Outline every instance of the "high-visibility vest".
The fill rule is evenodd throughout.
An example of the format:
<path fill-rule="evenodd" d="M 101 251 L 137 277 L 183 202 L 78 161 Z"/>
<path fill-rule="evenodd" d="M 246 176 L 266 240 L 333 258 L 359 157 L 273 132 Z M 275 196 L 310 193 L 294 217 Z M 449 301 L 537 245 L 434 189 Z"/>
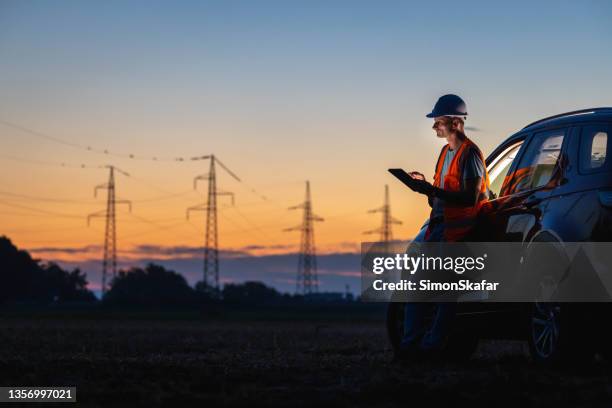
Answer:
<path fill-rule="evenodd" d="M 465 160 L 473 149 L 482 161 L 485 169 L 484 179 L 480 187 L 480 193 L 476 204 L 472 206 L 466 206 L 444 202 L 444 240 L 450 242 L 459 241 L 472 231 L 476 223 L 478 214 L 484 203 L 488 201 L 489 179 L 484 157 L 481 151 L 471 140 L 466 137 L 457 151 L 449 166 L 445 176 L 443 188 L 448 191 L 460 191 L 462 186 L 463 175 Z M 440 188 L 440 180 L 445 157 L 449 148 L 448 144 L 443 147 L 437 162 L 433 185 Z"/>

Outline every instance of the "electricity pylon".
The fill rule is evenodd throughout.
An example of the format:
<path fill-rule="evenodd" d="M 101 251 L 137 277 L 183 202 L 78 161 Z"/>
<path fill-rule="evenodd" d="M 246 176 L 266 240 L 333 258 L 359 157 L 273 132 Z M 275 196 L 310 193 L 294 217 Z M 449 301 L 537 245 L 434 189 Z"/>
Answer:
<path fill-rule="evenodd" d="M 203 283 L 209 285 L 209 274 L 213 274 L 214 285 L 217 290 L 219 289 L 219 275 L 218 238 L 217 205 L 217 196 L 222 195 L 227 195 L 232 197 L 232 205 L 234 205 L 234 192 L 217 191 L 215 165 L 217 164 L 236 180 L 240 182 L 240 179 L 213 155 L 208 156 L 204 156 L 203 159 L 210 159 L 209 173 L 195 177 L 193 183 L 196 190 L 198 180 L 208 180 L 208 191 L 207 202 L 187 208 L 186 215 L 188 220 L 190 211 L 206 211 L 203 276 Z"/>
<path fill-rule="evenodd" d="M 293 231 L 297 230 L 301 231 L 301 241 L 297 275 L 296 286 L 296 293 L 306 295 L 318 292 L 318 283 L 316 253 L 315 247 L 313 222 L 324 221 L 324 219 L 312 213 L 312 204 L 309 181 L 306 181 L 306 197 L 303 203 L 289 208 L 289 210 L 298 209 L 303 209 L 303 220 L 301 225 L 294 227 L 285 229 L 284 231 Z"/>
<path fill-rule="evenodd" d="M 87 224 L 89 227 L 91 218 L 100 217 L 105 217 L 106 221 L 104 243 L 102 274 L 102 296 L 106 292 L 107 276 L 109 272 L 109 267 L 113 278 L 115 277 L 117 272 L 116 249 L 116 215 L 115 208 L 116 204 L 128 204 L 128 208 L 131 213 L 131 202 L 127 200 L 117 200 L 115 197 L 115 185 L 114 172 L 116 171 L 128 177 L 129 174 L 111 165 L 107 165 L 106 168 L 109 168 L 109 180 L 107 183 L 98 185 L 94 188 L 94 197 L 97 197 L 97 191 L 100 189 L 107 189 L 107 202 L 106 209 L 88 215 L 87 220 Z"/>
<path fill-rule="evenodd" d="M 393 224 L 402 224 L 402 222 L 392 217 L 391 214 L 388 185 L 385 185 L 385 193 L 384 202 L 383 206 L 372 210 L 368 211 L 368 213 L 373 213 L 382 212 L 382 223 L 381 227 L 377 229 L 364 232 L 364 234 L 371 234 L 380 233 L 380 241 L 387 245 L 393 240 L 392 227 Z"/>

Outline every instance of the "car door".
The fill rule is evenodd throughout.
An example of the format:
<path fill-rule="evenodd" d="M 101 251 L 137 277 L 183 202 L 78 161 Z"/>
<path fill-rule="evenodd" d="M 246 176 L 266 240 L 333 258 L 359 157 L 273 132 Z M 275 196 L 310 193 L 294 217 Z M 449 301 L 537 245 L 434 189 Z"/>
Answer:
<path fill-rule="evenodd" d="M 555 189 L 549 198 L 543 228 L 553 234 L 560 240 L 565 242 L 600 241 L 609 241 L 610 233 L 610 221 L 606 219 L 607 211 L 603 210 L 609 203 L 606 199 L 610 190 L 610 171 L 612 164 L 608 154 L 612 146 L 612 126 L 608 123 L 581 123 L 574 128 L 567 148 L 568 168 L 564 175 L 563 184 Z"/>
<path fill-rule="evenodd" d="M 499 196 L 491 201 L 488 210 L 487 226 L 489 233 L 488 239 L 492 241 L 515 242 L 526 242 L 541 229 L 543 216 L 550 196 L 553 190 L 563 183 L 563 174 L 567 161 L 564 155 L 563 147 L 568 134 L 568 128 L 547 129 L 535 132 L 527 137 L 503 182 L 500 191 Z"/>
<path fill-rule="evenodd" d="M 528 134 L 524 133 L 512 137 L 496 148 L 487 159 L 487 170 L 489 177 L 490 200 L 486 206 L 477 225 L 476 240 L 483 242 L 494 241 L 493 237 L 497 234 L 491 234 L 491 227 L 495 222 L 495 212 L 490 210 L 497 207 L 497 203 L 504 202 L 506 187 L 509 183 L 514 168 L 516 168 L 517 160 Z M 467 302 L 461 304 L 461 312 L 476 319 L 476 325 L 480 331 L 484 330 L 483 336 L 507 337 L 515 335 L 514 327 L 519 324 L 515 314 L 516 305 L 508 303 L 490 302 Z M 496 324 L 502 320 L 505 324 Z"/>
<path fill-rule="evenodd" d="M 497 147 L 487 159 L 487 170 L 489 177 L 489 201 L 484 206 L 480 215 L 480 219 L 477 225 L 476 240 L 483 242 L 498 241 L 500 234 L 494 231 L 498 229 L 496 215 L 497 211 L 507 199 L 508 186 L 515 168 L 524 143 L 529 134 L 525 133 L 513 137 L 506 141 L 501 145 Z"/>
<path fill-rule="evenodd" d="M 567 134 L 567 128 L 524 133 L 513 140 L 506 146 L 496 149 L 497 155 L 488 160 L 491 190 L 495 194 L 483 209 L 479 227 L 480 241 L 523 242 L 540 229 L 543 215 L 551 192 L 559 182 L 563 160 L 561 155 L 563 144 Z M 521 331 L 516 329 L 523 324 L 523 304 L 510 302 L 486 302 L 477 307 L 479 313 L 484 313 L 483 318 L 487 319 L 490 335 L 507 337 L 514 336 Z"/>

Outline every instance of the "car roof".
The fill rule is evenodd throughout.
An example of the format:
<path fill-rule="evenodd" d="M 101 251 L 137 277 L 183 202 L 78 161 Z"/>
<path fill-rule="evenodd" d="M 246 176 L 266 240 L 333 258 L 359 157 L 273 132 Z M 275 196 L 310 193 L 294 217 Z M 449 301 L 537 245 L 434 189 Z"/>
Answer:
<path fill-rule="evenodd" d="M 612 121 L 612 107 L 601 107 L 597 108 L 591 108 L 578 110 L 555 115 L 538 120 L 529 124 L 523 128 L 520 132 L 527 131 L 532 131 L 538 129 L 555 126 L 559 126 L 568 124 L 589 122 L 594 121 Z"/>
<path fill-rule="evenodd" d="M 516 139 L 517 140 L 524 136 L 526 133 L 551 127 L 564 126 L 564 125 L 602 121 L 605 122 L 612 122 L 612 107 L 601 107 L 597 108 L 591 108 L 568 112 L 544 118 L 531 123 L 521 129 L 507 138 L 495 148 L 487 158 L 487 162 L 497 154 L 501 146 L 506 145 Z"/>

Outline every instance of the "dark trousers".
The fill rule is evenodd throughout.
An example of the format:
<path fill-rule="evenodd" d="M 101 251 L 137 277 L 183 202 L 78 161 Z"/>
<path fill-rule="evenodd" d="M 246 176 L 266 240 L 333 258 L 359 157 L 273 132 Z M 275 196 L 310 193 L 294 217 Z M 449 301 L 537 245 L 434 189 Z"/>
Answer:
<path fill-rule="evenodd" d="M 402 347 L 426 350 L 441 349 L 450 331 L 456 314 L 456 302 L 427 303 L 415 302 L 413 303 L 406 303 L 405 307 L 404 322 L 404 335 L 402 341 Z M 431 228 L 424 242 L 441 242 L 444 240 L 443 235 L 443 224 L 437 224 Z M 426 314 L 435 307 L 435 314 L 431 325 L 427 331 L 425 321 Z"/>

